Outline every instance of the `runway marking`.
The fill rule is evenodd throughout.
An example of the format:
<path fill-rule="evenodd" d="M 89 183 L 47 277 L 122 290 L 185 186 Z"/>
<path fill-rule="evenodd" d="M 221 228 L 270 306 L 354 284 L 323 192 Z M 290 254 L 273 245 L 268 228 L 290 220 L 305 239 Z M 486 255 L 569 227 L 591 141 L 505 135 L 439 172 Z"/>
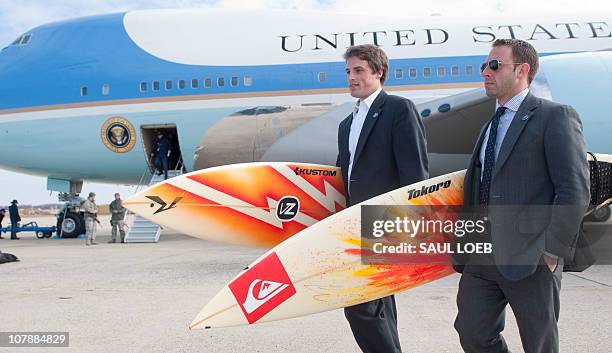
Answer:
<path fill-rule="evenodd" d="M 574 273 L 568 273 L 568 275 L 571 275 L 582 279 L 590 282 L 594 283 L 610 288 L 612 288 L 612 285 L 611 285 L 594 280 L 578 275 Z"/>

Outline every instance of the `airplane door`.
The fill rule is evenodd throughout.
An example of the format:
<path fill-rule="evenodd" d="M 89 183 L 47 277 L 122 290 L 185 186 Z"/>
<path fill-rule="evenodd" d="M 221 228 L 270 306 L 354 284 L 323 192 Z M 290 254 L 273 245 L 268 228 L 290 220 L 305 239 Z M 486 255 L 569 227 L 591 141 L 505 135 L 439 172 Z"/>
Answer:
<path fill-rule="evenodd" d="M 163 134 L 171 143 L 172 147 L 168 165 L 170 170 L 179 170 L 183 171 L 184 167 L 179 139 L 176 126 L 175 124 L 157 124 L 153 125 L 142 125 L 141 130 L 142 140 L 145 156 L 151 172 L 155 172 L 154 155 L 157 147 L 158 135 L 159 133 Z"/>

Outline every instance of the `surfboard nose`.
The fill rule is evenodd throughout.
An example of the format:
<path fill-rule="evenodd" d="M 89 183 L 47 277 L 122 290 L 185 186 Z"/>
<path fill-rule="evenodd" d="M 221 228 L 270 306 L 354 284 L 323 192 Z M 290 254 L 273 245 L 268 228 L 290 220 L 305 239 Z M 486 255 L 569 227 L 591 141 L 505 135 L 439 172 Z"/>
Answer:
<path fill-rule="evenodd" d="M 226 286 L 202 309 L 189 325 L 189 330 L 195 330 L 212 328 L 244 325 L 249 324 L 245 317 L 229 288 Z"/>
<path fill-rule="evenodd" d="M 155 223 L 162 225 L 165 211 L 175 210 L 173 215 L 176 216 L 176 212 L 175 208 L 182 198 L 175 190 L 171 190 L 169 184 L 163 181 L 162 183 L 156 184 L 129 197 L 123 201 L 123 206 L 130 211 L 138 215 Z"/>

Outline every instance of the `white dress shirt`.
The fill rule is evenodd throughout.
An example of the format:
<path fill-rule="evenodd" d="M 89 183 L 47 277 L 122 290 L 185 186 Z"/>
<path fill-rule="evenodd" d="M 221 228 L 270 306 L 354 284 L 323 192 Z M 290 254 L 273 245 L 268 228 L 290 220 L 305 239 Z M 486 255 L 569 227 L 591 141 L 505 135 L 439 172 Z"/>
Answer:
<path fill-rule="evenodd" d="M 356 149 L 362 128 L 371 105 L 382 90 L 382 88 L 380 88 L 363 100 L 358 100 L 353 113 L 353 117 L 350 129 L 349 136 L 348 146 L 350 158 L 348 169 L 348 174 L 349 186 Z"/>

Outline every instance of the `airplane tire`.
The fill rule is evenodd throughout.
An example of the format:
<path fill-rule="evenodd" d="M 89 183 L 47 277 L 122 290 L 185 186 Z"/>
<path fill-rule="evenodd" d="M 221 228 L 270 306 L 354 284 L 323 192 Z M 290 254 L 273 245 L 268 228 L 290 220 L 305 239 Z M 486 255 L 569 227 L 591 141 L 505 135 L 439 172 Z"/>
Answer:
<path fill-rule="evenodd" d="M 65 216 L 61 215 L 58 219 L 57 230 L 57 234 L 62 234 L 63 237 L 68 238 L 74 238 L 81 234 L 85 233 L 84 224 L 84 220 L 82 216 L 76 213 L 68 212 Z M 63 234 L 61 233 L 63 228 Z"/>

